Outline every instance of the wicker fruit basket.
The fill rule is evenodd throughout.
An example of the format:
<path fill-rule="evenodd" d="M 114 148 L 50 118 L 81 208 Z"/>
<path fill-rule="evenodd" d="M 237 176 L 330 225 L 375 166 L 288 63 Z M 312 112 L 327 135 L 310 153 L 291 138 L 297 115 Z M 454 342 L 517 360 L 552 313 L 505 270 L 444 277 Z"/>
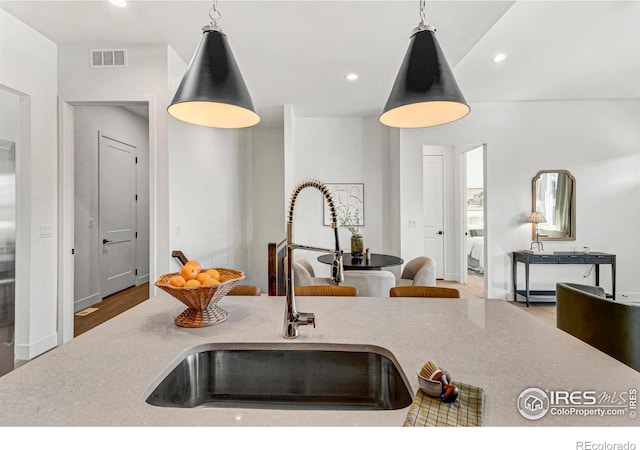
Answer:
<path fill-rule="evenodd" d="M 227 319 L 229 313 L 218 306 L 217 302 L 245 278 L 244 273 L 235 269 L 215 268 L 220 274 L 221 284 L 215 286 L 183 287 L 176 287 L 168 284 L 168 279 L 180 273 L 171 273 L 160 276 L 155 285 L 186 305 L 187 309 L 177 316 L 174 321 L 177 326 L 195 328 L 209 326 L 219 323 Z"/>

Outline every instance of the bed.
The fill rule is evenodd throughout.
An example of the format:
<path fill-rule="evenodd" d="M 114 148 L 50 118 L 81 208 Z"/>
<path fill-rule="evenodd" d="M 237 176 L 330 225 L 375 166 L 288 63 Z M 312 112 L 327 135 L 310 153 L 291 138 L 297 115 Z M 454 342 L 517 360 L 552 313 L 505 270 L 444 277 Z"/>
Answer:
<path fill-rule="evenodd" d="M 466 247 L 467 261 L 468 269 L 479 274 L 484 274 L 484 229 L 470 229 L 468 232 Z"/>

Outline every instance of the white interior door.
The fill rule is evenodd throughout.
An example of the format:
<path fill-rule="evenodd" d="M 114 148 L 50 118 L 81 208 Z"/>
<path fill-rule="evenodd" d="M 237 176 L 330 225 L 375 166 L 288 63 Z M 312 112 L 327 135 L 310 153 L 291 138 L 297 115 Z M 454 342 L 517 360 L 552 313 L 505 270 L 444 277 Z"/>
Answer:
<path fill-rule="evenodd" d="M 436 279 L 444 279 L 445 256 L 444 245 L 444 155 L 423 155 L 423 213 L 424 235 L 424 254 L 433 258 L 436 260 Z"/>
<path fill-rule="evenodd" d="M 102 298 L 129 287 L 135 285 L 135 195 L 135 147 L 100 134 L 99 159 L 99 215 L 101 247 L 101 283 L 100 290 Z"/>

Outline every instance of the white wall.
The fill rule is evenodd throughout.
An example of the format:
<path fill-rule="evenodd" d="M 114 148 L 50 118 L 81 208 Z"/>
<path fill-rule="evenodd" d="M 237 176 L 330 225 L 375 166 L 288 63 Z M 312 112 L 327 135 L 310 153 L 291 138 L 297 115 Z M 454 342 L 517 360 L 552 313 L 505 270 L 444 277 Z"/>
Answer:
<path fill-rule="evenodd" d="M 169 132 L 169 166 L 168 177 L 160 180 L 169 186 L 169 196 L 161 200 L 170 206 L 169 227 L 169 251 L 180 250 L 190 259 L 198 260 L 204 267 L 215 267 L 232 268 L 249 273 L 247 240 L 248 228 L 247 201 L 251 170 L 251 130 L 218 129 L 188 124 L 168 116 Z M 170 102 L 187 66 L 170 48 L 169 53 L 169 70 Z M 172 258 L 167 271 L 174 272 L 180 270 L 180 263 Z"/>
<path fill-rule="evenodd" d="M 326 183 L 364 183 L 364 225 L 361 229 L 365 247 L 376 253 L 392 252 L 388 247 L 391 243 L 388 237 L 390 224 L 389 197 L 391 182 L 386 173 L 389 162 L 389 132 L 373 118 L 317 118 L 297 117 L 295 121 L 294 138 L 295 146 L 293 172 L 296 184 L 306 178 L 317 178 Z M 295 205 L 294 220 L 294 239 L 295 243 L 333 248 L 334 243 L 331 228 L 323 225 L 323 198 L 319 191 L 314 189 L 305 189 L 300 194 Z M 299 251 L 298 256 L 307 258 L 314 266 L 317 276 L 329 276 L 329 266 L 316 262 L 318 254 Z M 341 248 L 346 251 L 350 250 L 350 232 L 342 227 L 339 232 Z"/>
<path fill-rule="evenodd" d="M 20 96 L 17 94 L 0 86 L 0 139 L 4 139 L 15 143 L 17 148 L 19 148 L 20 132 Z"/>
<path fill-rule="evenodd" d="M 57 125 L 55 118 L 57 113 L 56 85 L 57 81 L 57 50 L 54 43 L 0 9 L 0 85 L 20 96 L 20 146 L 16 148 L 18 187 L 18 219 L 16 261 L 16 359 L 30 359 L 54 347 L 57 342 L 56 321 L 57 263 Z M 51 226 L 51 237 L 39 238 L 39 225 Z"/>
<path fill-rule="evenodd" d="M 251 171 L 248 180 L 249 195 L 247 200 L 248 222 L 249 226 L 247 240 L 249 255 L 245 284 L 259 286 L 263 294 L 268 292 L 268 267 L 267 250 L 269 242 L 278 242 L 285 238 L 284 161 L 284 130 L 280 128 L 258 128 L 251 129 Z"/>
<path fill-rule="evenodd" d="M 633 227 L 640 219 L 640 209 L 628 206 L 640 195 L 640 180 L 637 175 L 640 165 L 640 154 L 637 149 L 640 143 L 640 101 L 567 101 L 558 102 L 483 103 L 472 105 L 472 113 L 461 121 L 430 129 L 404 130 L 400 131 L 401 183 L 401 202 L 403 211 L 422 201 L 411 193 L 419 193 L 418 163 L 424 144 L 487 144 L 487 182 L 485 188 L 487 207 L 487 218 L 488 293 L 490 297 L 511 298 L 512 289 L 510 252 L 530 247 L 531 230 L 525 219 L 531 207 L 531 179 L 541 169 L 568 169 L 576 179 L 577 240 L 545 243 L 545 250 L 571 250 L 589 246 L 592 250 L 617 254 L 617 293 L 640 292 L 640 279 L 637 275 L 634 252 L 639 246 L 640 237 Z M 552 288 L 555 281 L 584 281 L 583 274 L 588 270 L 587 266 L 532 267 L 532 289 Z M 402 222 L 403 249 L 418 244 L 416 236 L 410 235 Z M 603 265 L 600 282 L 610 291 L 610 271 Z"/>
<path fill-rule="evenodd" d="M 171 118 L 169 125 L 170 153 L 169 157 L 170 213 L 171 236 L 170 245 L 171 250 L 181 250 L 188 258 L 197 260 L 205 267 L 222 267 L 247 271 L 246 218 L 246 186 L 248 150 L 238 130 L 221 130 L 187 124 Z M 175 259 L 171 264 L 171 271 L 179 271 L 180 265 Z"/>
<path fill-rule="evenodd" d="M 74 291 L 74 308 L 76 312 L 100 301 L 102 297 L 100 290 L 101 275 L 99 271 L 102 246 L 99 241 L 99 195 L 98 176 L 99 170 L 98 133 L 105 134 L 127 143 L 136 147 L 136 157 L 138 161 L 136 168 L 136 179 L 138 200 L 136 204 L 137 212 L 136 266 L 137 271 L 136 282 L 149 281 L 148 182 L 148 147 L 149 133 L 148 120 L 118 106 L 76 106 L 74 114 L 75 120 L 75 156 L 74 160 L 75 178 L 75 197 L 74 246 L 75 250 Z"/>
<path fill-rule="evenodd" d="M 465 153 L 466 157 L 467 176 L 466 183 L 467 188 L 483 188 L 483 155 L 482 146 Z"/>

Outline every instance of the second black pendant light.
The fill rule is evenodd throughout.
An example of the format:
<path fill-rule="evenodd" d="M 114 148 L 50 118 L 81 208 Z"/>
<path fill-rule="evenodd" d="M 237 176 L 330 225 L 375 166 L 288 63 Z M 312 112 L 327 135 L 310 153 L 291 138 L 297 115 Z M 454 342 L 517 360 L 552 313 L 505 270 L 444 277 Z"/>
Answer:
<path fill-rule="evenodd" d="M 470 110 L 441 49 L 435 36 L 435 29 L 425 21 L 425 1 L 421 0 L 420 5 L 421 22 L 412 34 L 410 44 L 383 112 L 379 118 L 380 122 L 388 126 L 402 128 L 415 128 L 439 125 L 455 121 L 467 115 Z"/>

